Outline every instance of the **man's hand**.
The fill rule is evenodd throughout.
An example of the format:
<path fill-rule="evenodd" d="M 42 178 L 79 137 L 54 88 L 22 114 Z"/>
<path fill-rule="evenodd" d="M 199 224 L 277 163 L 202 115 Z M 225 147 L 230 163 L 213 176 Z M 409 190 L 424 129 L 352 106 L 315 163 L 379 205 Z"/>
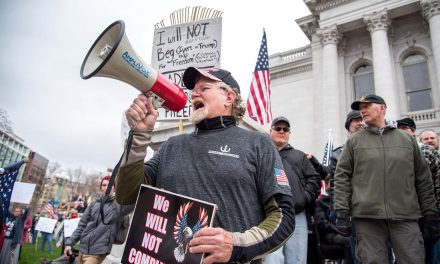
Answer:
<path fill-rule="evenodd" d="M 337 212 L 336 227 L 340 234 L 344 236 L 350 236 L 351 230 L 351 223 L 349 215 L 347 212 Z"/>
<path fill-rule="evenodd" d="M 154 108 L 152 102 L 152 97 L 147 97 L 143 94 L 140 94 L 133 102 L 129 109 L 127 109 L 125 113 L 128 121 L 128 123 L 131 128 L 144 129 L 153 129 L 158 116 L 158 112 Z"/>
<path fill-rule="evenodd" d="M 233 239 L 232 234 L 228 232 L 221 228 L 206 227 L 198 231 L 190 242 L 190 253 L 205 253 L 207 254 L 203 260 L 203 264 L 220 263 L 229 261 L 231 257 L 233 248 Z"/>
<path fill-rule="evenodd" d="M 69 257 L 71 254 L 72 256 L 72 250 L 71 246 L 67 245 L 66 244 L 64 252 L 64 256 Z"/>
<path fill-rule="evenodd" d="M 440 232 L 438 216 L 433 214 L 429 214 L 424 216 L 423 228 L 422 232 L 424 240 L 429 243 L 434 244 L 440 237 Z"/>

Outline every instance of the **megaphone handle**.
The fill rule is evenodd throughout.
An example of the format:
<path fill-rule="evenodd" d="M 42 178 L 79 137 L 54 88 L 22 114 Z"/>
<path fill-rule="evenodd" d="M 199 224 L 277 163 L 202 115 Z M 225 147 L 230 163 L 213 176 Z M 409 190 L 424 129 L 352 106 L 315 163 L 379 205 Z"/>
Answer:
<path fill-rule="evenodd" d="M 154 108 L 157 109 L 161 107 L 164 101 L 164 100 L 152 92 L 150 91 L 144 94 L 148 97 L 152 97 L 152 103 Z"/>

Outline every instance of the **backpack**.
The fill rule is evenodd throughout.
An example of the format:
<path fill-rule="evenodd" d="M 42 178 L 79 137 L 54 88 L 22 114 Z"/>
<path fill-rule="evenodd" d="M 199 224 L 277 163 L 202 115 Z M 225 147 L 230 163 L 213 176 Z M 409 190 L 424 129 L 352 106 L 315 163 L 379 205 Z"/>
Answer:
<path fill-rule="evenodd" d="M 113 243 L 119 245 L 123 245 L 126 240 L 128 234 L 130 223 L 130 219 L 129 215 L 126 215 L 119 221 L 116 234 L 115 239 Z"/>

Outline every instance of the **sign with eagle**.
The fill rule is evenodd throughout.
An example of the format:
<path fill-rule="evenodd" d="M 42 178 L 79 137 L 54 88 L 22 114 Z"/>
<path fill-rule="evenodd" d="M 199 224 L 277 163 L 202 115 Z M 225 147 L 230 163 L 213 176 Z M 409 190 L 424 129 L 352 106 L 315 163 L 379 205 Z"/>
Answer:
<path fill-rule="evenodd" d="M 189 253 L 189 242 L 197 231 L 204 227 L 211 226 L 216 212 L 216 205 L 208 202 L 177 194 L 150 186 L 146 185 L 142 185 L 139 192 L 133 217 L 121 262 L 124 263 L 148 263 L 169 264 L 173 263 L 178 264 L 201 263 L 203 258 L 203 254 L 193 254 Z"/>

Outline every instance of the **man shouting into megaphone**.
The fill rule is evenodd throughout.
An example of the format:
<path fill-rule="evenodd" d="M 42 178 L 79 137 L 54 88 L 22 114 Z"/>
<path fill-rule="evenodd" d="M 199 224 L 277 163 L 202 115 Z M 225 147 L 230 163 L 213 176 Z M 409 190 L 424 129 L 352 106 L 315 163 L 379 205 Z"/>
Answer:
<path fill-rule="evenodd" d="M 206 253 L 203 263 L 249 262 L 256 263 L 261 262 L 258 258 L 270 252 L 289 238 L 294 229 L 294 207 L 288 182 L 284 179 L 282 163 L 275 147 L 266 135 L 236 127 L 245 113 L 240 94 L 240 87 L 229 71 L 221 69 L 199 69 L 190 66 L 184 73 L 183 78 L 184 85 L 192 91 L 191 98 L 192 104 L 191 121 L 196 127 L 192 133 L 172 137 L 165 142 L 149 161 L 144 161 L 158 114 L 152 104 L 152 99 L 142 94 L 137 97 L 126 113 L 130 125 L 134 128 L 132 145 L 129 151 L 127 161 L 124 157 L 118 174 L 116 188 L 116 200 L 123 205 L 135 203 L 140 184 L 148 184 L 173 192 L 217 204 L 219 213 L 214 222 L 214 227 L 205 227 L 196 232 L 189 243 L 189 253 Z"/>

